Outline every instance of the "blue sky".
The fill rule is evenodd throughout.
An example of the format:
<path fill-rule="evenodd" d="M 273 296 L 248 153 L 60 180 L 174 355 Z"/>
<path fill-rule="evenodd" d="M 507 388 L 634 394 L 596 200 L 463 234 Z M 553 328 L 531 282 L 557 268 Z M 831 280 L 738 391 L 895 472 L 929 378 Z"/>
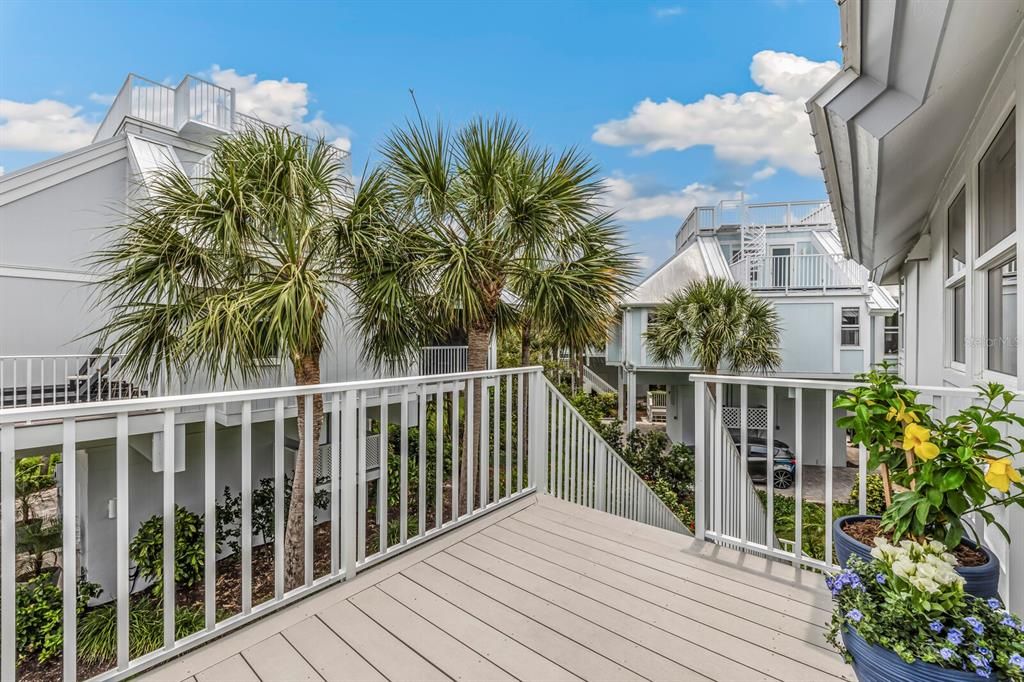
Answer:
<path fill-rule="evenodd" d="M 838 9 L 832 0 L 747 2 L 579 3 L 570 2 L 238 3 L 16 2 L 0 2 L 0 165 L 7 173 L 87 142 L 128 71 L 175 84 L 186 73 L 200 74 L 238 89 L 239 107 L 351 143 L 355 172 L 374 162 L 374 149 L 391 127 L 413 111 L 408 90 L 413 89 L 423 110 L 457 124 L 475 115 L 499 112 L 514 117 L 531 131 L 534 141 L 553 148 L 579 145 L 599 162 L 629 236 L 648 266 L 658 265 L 671 251 L 671 237 L 693 203 L 711 203 L 740 191 L 764 201 L 825 197 L 801 103 L 839 67 Z"/>

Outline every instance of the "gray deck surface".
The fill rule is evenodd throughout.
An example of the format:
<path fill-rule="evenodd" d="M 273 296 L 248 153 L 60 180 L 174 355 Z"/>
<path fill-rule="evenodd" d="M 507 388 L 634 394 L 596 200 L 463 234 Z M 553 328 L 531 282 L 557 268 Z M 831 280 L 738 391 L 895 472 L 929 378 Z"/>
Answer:
<path fill-rule="evenodd" d="M 822 638 L 832 606 L 820 576 L 544 496 L 530 496 L 391 559 L 355 578 L 274 613 L 142 675 L 146 680 L 516 680 L 854 680 L 852 671 Z"/>

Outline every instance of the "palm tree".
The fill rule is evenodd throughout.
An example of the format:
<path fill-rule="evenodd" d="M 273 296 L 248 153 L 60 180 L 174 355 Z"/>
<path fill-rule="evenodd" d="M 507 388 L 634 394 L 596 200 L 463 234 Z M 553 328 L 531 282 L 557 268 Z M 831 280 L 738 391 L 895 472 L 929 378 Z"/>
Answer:
<path fill-rule="evenodd" d="M 99 299 L 109 311 L 109 321 L 100 332 L 108 351 L 123 355 L 122 367 L 134 377 L 154 382 L 167 372 L 185 376 L 200 372 L 232 383 L 254 378 L 271 358 L 289 358 L 297 386 L 320 384 L 320 355 L 327 341 L 323 325 L 335 306 L 342 275 L 342 245 L 357 249 L 360 240 L 348 237 L 359 220 L 338 221 L 347 211 L 339 154 L 321 139 L 312 145 L 306 138 L 278 128 L 254 126 L 216 142 L 208 177 L 195 181 L 176 168 L 158 173 L 145 196 L 129 209 L 125 224 L 119 227 L 109 246 L 94 256 L 102 272 Z M 302 583 L 304 575 L 304 423 L 312 418 L 312 443 L 319 442 L 322 419 L 322 396 L 316 395 L 311 416 L 298 404 L 298 439 L 286 533 L 286 579 L 290 588 Z"/>
<path fill-rule="evenodd" d="M 543 261 L 539 260 L 514 278 L 511 285 L 519 300 L 518 326 L 520 334 L 521 366 L 529 365 L 531 348 L 535 335 L 543 335 L 556 340 L 557 344 L 575 354 L 584 352 L 588 346 L 603 344 L 617 304 L 638 271 L 634 256 L 626 250 L 622 242 L 621 231 L 608 214 L 602 214 L 567 235 Z"/>
<path fill-rule="evenodd" d="M 673 294 L 656 309 L 656 322 L 645 334 L 649 354 L 658 363 L 668 363 L 681 360 L 687 351 L 705 374 L 716 374 L 724 362 L 734 371 L 771 372 L 782 363 L 779 351 L 780 330 L 778 313 L 772 304 L 755 296 L 741 284 L 722 278 L 708 278 L 692 282 L 682 290 Z"/>
<path fill-rule="evenodd" d="M 558 263 L 577 232 L 601 221 L 595 209 L 603 187 L 596 179 L 597 168 L 588 157 L 572 148 L 557 155 L 530 147 L 526 131 L 505 118 L 477 119 L 454 132 L 441 123 L 430 124 L 420 117 L 393 131 L 382 146 L 383 164 L 357 192 L 357 199 L 389 208 L 388 226 L 378 232 L 377 257 L 366 261 L 352 260 L 350 272 L 356 304 L 356 319 L 367 358 L 381 366 L 398 367 L 411 364 L 423 339 L 462 329 L 468 336 L 468 371 L 485 370 L 491 335 L 513 327 L 519 312 L 515 293 L 530 294 L 518 285 L 530 279 L 539 264 Z M 571 278 L 571 271 L 554 268 L 552 277 Z M 474 406 L 475 423 L 479 424 L 480 400 Z M 472 434 L 467 434 L 466 446 L 472 448 Z M 465 457 L 460 477 L 465 478 Z"/>

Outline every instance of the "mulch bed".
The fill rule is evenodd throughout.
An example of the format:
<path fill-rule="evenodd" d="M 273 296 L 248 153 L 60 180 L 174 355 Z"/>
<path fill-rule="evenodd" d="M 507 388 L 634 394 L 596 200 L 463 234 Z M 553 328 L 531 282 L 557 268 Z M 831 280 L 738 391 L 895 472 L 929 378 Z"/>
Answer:
<path fill-rule="evenodd" d="M 867 519 L 854 522 L 848 522 L 841 527 L 844 532 L 869 547 L 874 547 L 874 539 L 879 536 L 884 537 L 891 542 L 893 537 L 893 532 L 881 530 L 879 519 Z M 960 565 L 966 567 L 974 567 L 983 565 L 988 562 L 988 556 L 982 551 L 961 543 L 951 552 L 957 559 Z"/>

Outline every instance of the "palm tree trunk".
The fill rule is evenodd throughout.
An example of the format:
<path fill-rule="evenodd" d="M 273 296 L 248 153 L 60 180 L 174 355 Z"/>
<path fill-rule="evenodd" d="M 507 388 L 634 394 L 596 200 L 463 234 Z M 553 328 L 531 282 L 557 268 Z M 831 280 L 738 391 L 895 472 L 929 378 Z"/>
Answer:
<path fill-rule="evenodd" d="M 467 371 L 481 371 L 487 369 L 488 353 L 493 325 L 493 321 L 488 317 L 483 320 L 471 325 L 468 330 Z M 473 448 L 476 441 L 476 435 L 464 429 L 463 452 L 464 456 L 460 458 L 460 491 L 467 491 L 465 486 L 473 484 L 468 479 L 467 461 L 470 456 L 479 457 L 478 448 Z M 480 433 L 481 417 L 481 406 L 483 402 L 482 382 L 478 379 L 473 382 L 474 392 L 474 399 L 472 417 L 475 432 Z M 474 485 L 473 500 L 477 495 Z"/>
<path fill-rule="evenodd" d="M 531 328 L 529 321 L 523 323 L 521 330 L 521 367 L 525 367 L 530 364 Z"/>
<path fill-rule="evenodd" d="M 305 484 L 305 423 L 306 417 L 303 398 L 299 398 L 297 414 L 298 448 L 295 454 L 290 504 L 288 510 L 285 537 L 285 574 L 286 590 L 301 586 L 305 579 Z M 320 384 L 319 350 L 292 361 L 297 386 Z M 323 396 L 317 393 L 312 400 L 312 440 L 315 458 L 323 421 Z"/>

